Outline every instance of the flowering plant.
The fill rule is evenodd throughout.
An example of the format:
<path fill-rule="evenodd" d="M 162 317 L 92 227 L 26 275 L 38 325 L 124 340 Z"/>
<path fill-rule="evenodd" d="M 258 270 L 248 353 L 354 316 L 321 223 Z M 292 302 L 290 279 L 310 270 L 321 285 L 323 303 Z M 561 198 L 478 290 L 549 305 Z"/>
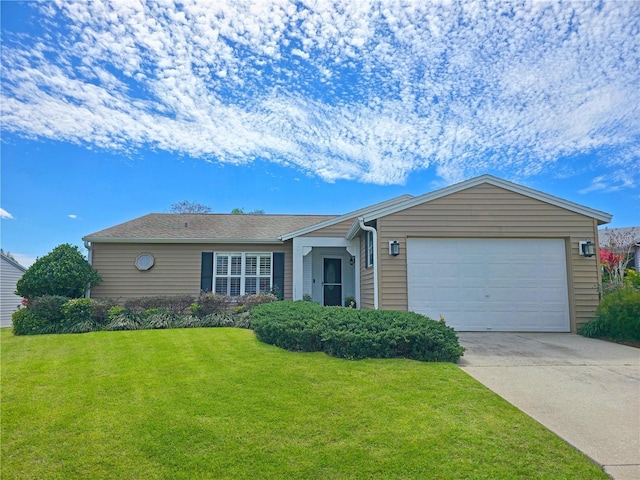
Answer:
<path fill-rule="evenodd" d="M 602 247 L 599 252 L 600 258 L 600 264 L 604 270 L 608 277 L 608 282 L 610 286 L 616 286 L 623 282 L 622 281 L 624 276 L 624 256 L 620 254 L 614 253 Z"/>

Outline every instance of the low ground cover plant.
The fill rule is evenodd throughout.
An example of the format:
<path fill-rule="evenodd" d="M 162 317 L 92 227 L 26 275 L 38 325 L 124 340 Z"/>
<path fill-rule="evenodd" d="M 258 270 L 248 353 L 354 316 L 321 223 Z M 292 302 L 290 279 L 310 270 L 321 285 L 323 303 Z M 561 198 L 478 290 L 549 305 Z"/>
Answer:
<path fill-rule="evenodd" d="M 288 301 L 260 305 L 252 311 L 252 326 L 257 336 L 261 341 L 294 351 L 321 351 L 333 356 L 352 359 L 373 358 L 394 358 L 401 357 L 424 361 L 445 361 L 456 362 L 465 350 L 459 344 L 455 331 L 440 321 L 435 321 L 417 313 L 385 310 L 361 310 L 339 307 L 323 307 L 315 303 L 302 301 Z"/>

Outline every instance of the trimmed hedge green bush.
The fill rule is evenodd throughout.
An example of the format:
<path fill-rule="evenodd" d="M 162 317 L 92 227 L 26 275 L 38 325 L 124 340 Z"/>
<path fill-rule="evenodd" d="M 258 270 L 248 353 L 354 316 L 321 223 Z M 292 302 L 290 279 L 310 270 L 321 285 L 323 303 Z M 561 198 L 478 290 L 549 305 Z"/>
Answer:
<path fill-rule="evenodd" d="M 579 333 L 587 337 L 598 338 L 609 338 L 620 341 L 631 341 L 640 342 L 640 291 L 628 286 L 623 286 L 604 296 L 599 305 L 593 320 L 581 326 Z"/>
<path fill-rule="evenodd" d="M 383 310 L 358 310 L 340 307 L 324 307 L 310 302 L 298 301 L 265 304 L 255 308 L 252 313 L 252 326 L 257 336 L 261 341 L 294 351 L 322 351 L 333 356 L 350 359 L 375 358 L 394 358 L 401 357 L 424 361 L 445 361 L 456 362 L 465 350 L 459 344 L 455 331 L 441 322 L 436 321 L 415 313 Z"/>

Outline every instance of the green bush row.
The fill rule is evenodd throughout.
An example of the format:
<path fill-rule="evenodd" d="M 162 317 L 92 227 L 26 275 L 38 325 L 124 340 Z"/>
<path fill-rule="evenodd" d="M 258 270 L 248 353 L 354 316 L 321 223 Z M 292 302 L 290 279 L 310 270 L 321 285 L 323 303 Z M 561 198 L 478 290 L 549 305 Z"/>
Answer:
<path fill-rule="evenodd" d="M 43 296 L 30 299 L 24 308 L 19 309 L 12 315 L 14 335 L 50 334 L 55 333 L 80 333 L 104 330 L 124 330 L 170 328 L 207 327 L 232 326 L 244 328 L 250 328 L 248 311 L 254 306 L 262 303 L 276 301 L 276 296 L 268 294 L 248 295 L 237 300 L 235 312 L 229 312 L 228 308 L 232 303 L 229 297 L 207 293 L 197 298 L 187 296 L 165 297 L 144 297 L 125 301 L 124 306 L 118 305 L 115 300 L 107 299 L 98 300 L 86 298 L 71 299 L 61 296 Z"/>
<path fill-rule="evenodd" d="M 252 310 L 251 324 L 259 340 L 291 351 L 322 351 L 333 356 L 352 359 L 373 358 L 392 358 L 401 357 L 424 361 L 447 361 L 456 362 L 465 350 L 460 346 L 455 331 L 441 322 L 435 321 L 416 313 L 384 310 L 360 310 L 338 307 L 323 307 L 315 303 L 300 301 L 292 302 L 288 301 L 261 305 Z"/>
<path fill-rule="evenodd" d="M 587 337 L 598 338 L 608 338 L 620 341 L 629 341 L 640 342 L 640 291 L 633 286 L 627 284 L 605 295 L 598 306 L 594 319 L 581 326 L 578 333 Z"/>

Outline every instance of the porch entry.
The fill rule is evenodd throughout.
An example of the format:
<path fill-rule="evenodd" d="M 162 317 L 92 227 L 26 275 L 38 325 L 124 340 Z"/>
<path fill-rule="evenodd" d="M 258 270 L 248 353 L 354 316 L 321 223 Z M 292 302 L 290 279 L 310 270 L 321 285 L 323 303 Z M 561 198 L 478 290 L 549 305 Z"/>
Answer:
<path fill-rule="evenodd" d="M 326 306 L 342 306 L 342 258 L 323 258 L 323 304 Z"/>

